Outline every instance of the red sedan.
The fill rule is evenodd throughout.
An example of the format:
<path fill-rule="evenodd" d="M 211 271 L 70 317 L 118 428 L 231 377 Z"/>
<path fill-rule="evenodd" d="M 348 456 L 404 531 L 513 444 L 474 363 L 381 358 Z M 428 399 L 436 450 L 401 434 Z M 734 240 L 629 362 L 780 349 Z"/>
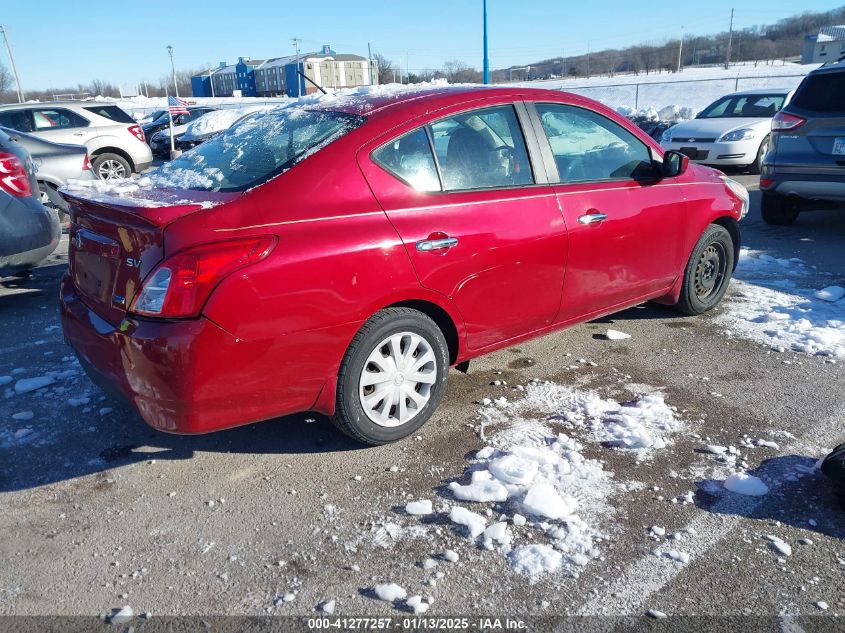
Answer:
<path fill-rule="evenodd" d="M 660 146 L 611 110 L 591 100 L 555 91 L 478 87 L 335 98 L 310 106 L 282 108 L 256 115 L 167 165 L 153 179 L 163 186 L 110 198 L 65 192 L 72 210 L 68 274 L 60 290 L 64 333 L 92 378 L 126 396 L 151 426 L 170 433 L 202 433 L 310 410 L 330 415 L 341 430 L 364 443 L 383 444 L 410 435 L 432 415 L 444 394 L 449 367 L 503 347 L 654 299 L 693 315 L 713 308 L 724 295 L 737 259 L 740 220 L 749 208 L 745 188 L 710 168 L 688 164 L 687 158 Z"/>

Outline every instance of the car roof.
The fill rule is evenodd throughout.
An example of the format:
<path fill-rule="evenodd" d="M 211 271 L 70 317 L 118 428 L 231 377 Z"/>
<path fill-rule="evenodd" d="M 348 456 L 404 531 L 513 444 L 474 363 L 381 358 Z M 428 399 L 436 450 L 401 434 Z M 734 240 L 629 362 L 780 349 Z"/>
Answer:
<path fill-rule="evenodd" d="M 555 90 L 513 87 L 496 87 L 479 85 L 475 86 L 462 85 L 460 86 L 442 86 L 382 91 L 377 89 L 371 92 L 364 92 L 347 95 L 330 96 L 315 102 L 302 104 L 306 109 L 328 110 L 369 117 L 375 115 L 387 114 L 404 106 L 417 105 L 428 110 L 434 110 L 483 97 L 544 100 L 552 96 L 559 98 L 562 92 Z"/>
<path fill-rule="evenodd" d="M 743 90 L 730 93 L 724 96 L 734 96 L 768 94 L 780 94 L 787 95 L 791 90 L 784 88 L 769 88 L 767 89 L 755 89 Z"/>
<path fill-rule="evenodd" d="M 11 109 L 57 107 L 63 107 L 76 106 L 81 107 L 104 106 L 117 106 L 115 102 L 101 101 L 90 101 L 66 100 L 64 101 L 28 102 L 16 104 L 6 104 L 0 105 L 0 109 L 6 110 Z"/>

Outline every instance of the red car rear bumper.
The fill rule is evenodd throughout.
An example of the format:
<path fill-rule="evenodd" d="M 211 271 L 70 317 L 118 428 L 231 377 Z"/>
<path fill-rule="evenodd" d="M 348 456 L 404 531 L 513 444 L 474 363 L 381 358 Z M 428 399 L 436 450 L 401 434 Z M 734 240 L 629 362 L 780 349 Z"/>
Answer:
<path fill-rule="evenodd" d="M 254 422 L 313 408 L 328 374 L 319 372 L 311 379 L 301 374 L 295 385 L 285 380 L 286 369 L 295 369 L 296 362 L 278 364 L 279 349 L 262 341 L 251 343 L 236 338 L 206 318 L 181 321 L 153 321 L 128 317 L 115 326 L 101 318 L 84 303 L 70 279 L 66 276 L 61 285 L 61 312 L 65 339 L 74 349 L 88 375 L 106 391 L 125 396 L 149 425 L 161 431 L 183 434 L 203 433 Z M 275 364 L 276 372 L 263 371 Z"/>

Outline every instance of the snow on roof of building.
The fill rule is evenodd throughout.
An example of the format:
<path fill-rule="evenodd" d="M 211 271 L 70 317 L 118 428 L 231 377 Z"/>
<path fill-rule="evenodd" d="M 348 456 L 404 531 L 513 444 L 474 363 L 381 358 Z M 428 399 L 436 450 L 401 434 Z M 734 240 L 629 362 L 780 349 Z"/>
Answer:
<path fill-rule="evenodd" d="M 816 41 L 819 42 L 845 41 L 845 25 L 836 25 L 834 26 L 822 27 L 819 31 Z"/>

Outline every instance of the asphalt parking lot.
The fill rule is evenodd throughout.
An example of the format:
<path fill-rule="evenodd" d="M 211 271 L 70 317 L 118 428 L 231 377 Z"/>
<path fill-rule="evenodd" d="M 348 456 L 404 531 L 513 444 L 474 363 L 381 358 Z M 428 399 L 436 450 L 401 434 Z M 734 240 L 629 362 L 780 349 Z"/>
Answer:
<path fill-rule="evenodd" d="M 430 604 L 428 614 L 499 615 L 639 615 L 653 609 L 669 615 L 845 615 L 845 499 L 814 467 L 816 460 L 845 438 L 845 364 L 826 356 L 784 351 L 735 335 L 716 313 L 693 319 L 656 305 L 642 306 L 474 360 L 467 375 L 453 371 L 444 405 L 414 439 L 378 448 L 362 448 L 337 433 L 326 418 L 305 414 L 206 436 L 178 437 L 155 432 L 87 381 L 62 340 L 57 311 L 57 287 L 65 264 L 63 246 L 31 279 L 0 286 L 0 375 L 13 378 L 0 392 L 0 614 L 98 614 L 129 604 L 137 614 L 310 614 L 330 603 L 336 615 L 397 615 L 409 605 L 377 599 L 372 587 L 393 582 Z M 660 393 L 680 421 L 664 449 L 636 453 L 591 440 L 582 427 L 566 425 L 566 434 L 583 444 L 582 455 L 601 467 L 608 488 L 598 505 L 583 510 L 593 529 L 589 560 L 534 577 L 518 572 L 500 548 L 475 542 L 448 518 L 454 501 L 449 482 L 463 482 L 479 448 L 508 422 L 488 422 L 478 413 L 498 398 L 517 401 L 535 378 L 623 402 L 641 393 Z M 821 287 L 845 280 L 845 212 L 823 211 L 802 216 L 794 227 L 769 227 L 759 217 L 759 193 L 753 191 L 751 212 L 743 223 L 743 245 L 781 259 L 800 258 L 806 265 L 805 281 Z M 769 484 L 769 494 L 754 497 L 728 493 L 720 483 L 742 463 Z M 533 543 L 547 528 L 506 519 L 515 543 Z M 488 518 L 515 514 L 505 503 L 463 504 Z M 409 516 L 404 505 L 418 499 L 433 500 L 434 514 Z M 22 378 L 45 377 L 43 388 L 15 389 Z M 632 335 L 630 339 L 610 342 L 601 335 L 610 328 Z M 558 418 L 539 411 L 553 432 Z M 756 177 L 737 176 L 754 191 Z"/>

